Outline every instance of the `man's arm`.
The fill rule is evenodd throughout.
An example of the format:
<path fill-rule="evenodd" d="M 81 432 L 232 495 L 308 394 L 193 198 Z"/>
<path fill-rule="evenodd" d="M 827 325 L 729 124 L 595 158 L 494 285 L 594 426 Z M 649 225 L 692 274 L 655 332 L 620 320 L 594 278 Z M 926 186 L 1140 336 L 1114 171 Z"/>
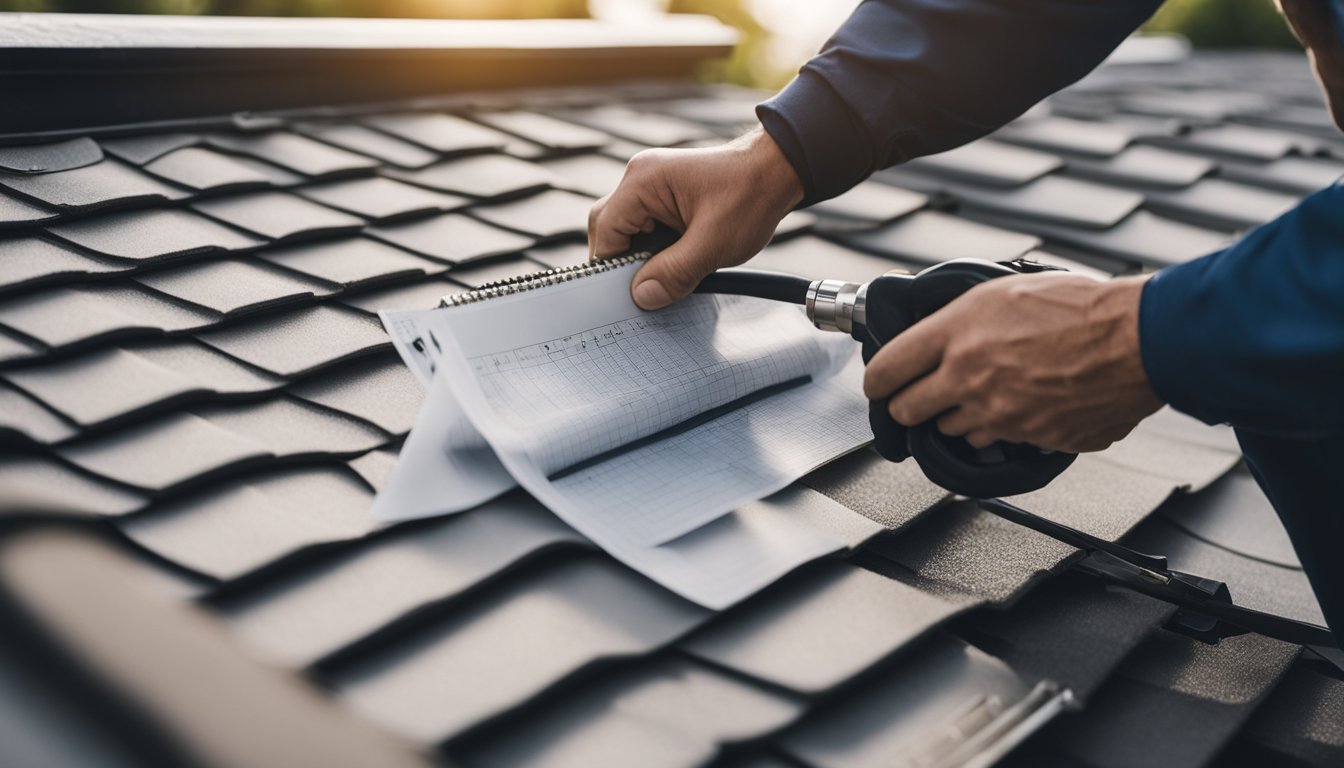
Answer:
<path fill-rule="evenodd" d="M 758 108 L 759 119 L 801 177 L 807 204 L 838 195 L 880 168 L 953 148 L 985 135 L 1017 117 L 1046 96 L 1085 76 L 1157 9 L 1162 0 L 866 0 L 783 92 Z"/>
<path fill-rule="evenodd" d="M 1344 436 L 1344 188 L 1336 184 L 1309 197 L 1282 217 L 1257 229 L 1223 252 L 1159 272 L 1144 288 L 1139 325 L 1143 363 L 1155 392 L 1175 407 L 1209 423 L 1229 423 L 1242 430 L 1276 437 L 1311 438 Z"/>
<path fill-rule="evenodd" d="M 879 167 L 962 144 L 1000 127 L 1049 94 L 1085 75 L 1151 14 L 1161 0 L 867 0 L 783 93 L 757 110 L 766 128 L 725 146 L 707 149 L 653 150 L 636 155 L 617 189 L 594 206 L 589 223 L 590 257 L 605 258 L 627 251 L 632 236 L 659 221 L 683 233 L 681 240 L 643 266 L 631 285 L 635 302 L 652 310 L 686 297 L 704 276 L 719 268 L 743 263 L 767 244 L 779 220 L 801 202 L 814 202 L 841 193 Z"/>

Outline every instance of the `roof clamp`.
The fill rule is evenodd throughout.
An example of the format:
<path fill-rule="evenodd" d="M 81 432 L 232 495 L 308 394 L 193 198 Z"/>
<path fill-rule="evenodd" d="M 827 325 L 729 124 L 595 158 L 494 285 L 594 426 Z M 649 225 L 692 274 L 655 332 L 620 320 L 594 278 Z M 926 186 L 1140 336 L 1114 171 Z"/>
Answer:
<path fill-rule="evenodd" d="M 1165 557 L 1145 554 L 1041 517 L 1000 499 L 988 499 L 979 503 L 988 512 L 1082 550 L 1086 556 L 1075 565 L 1081 571 L 1177 606 L 1178 610 L 1168 621 L 1166 628 L 1209 644 L 1215 644 L 1221 639 L 1251 632 L 1299 645 L 1335 649 L 1339 647 L 1329 628 L 1252 609 L 1233 603 L 1229 587 L 1221 581 L 1169 569 Z"/>

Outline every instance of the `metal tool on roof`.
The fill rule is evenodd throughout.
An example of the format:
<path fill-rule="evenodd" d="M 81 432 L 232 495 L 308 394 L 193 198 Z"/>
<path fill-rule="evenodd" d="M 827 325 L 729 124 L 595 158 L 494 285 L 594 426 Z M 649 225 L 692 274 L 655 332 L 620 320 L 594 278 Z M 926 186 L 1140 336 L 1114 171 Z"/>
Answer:
<path fill-rule="evenodd" d="M 863 284 L 836 280 L 810 280 L 792 275 L 749 269 L 724 269 L 702 280 L 696 292 L 746 295 L 805 305 L 808 317 L 820 330 L 844 332 L 860 342 L 865 363 L 886 343 L 981 282 L 1010 275 L 1059 269 L 1027 260 L 998 263 L 975 259 L 960 259 L 934 265 L 912 275 L 895 269 Z M 1042 488 L 1073 463 L 1077 454 L 1044 450 L 1031 445 L 1002 442 L 978 449 L 962 438 L 942 434 L 932 420 L 907 428 L 890 417 L 885 400 L 870 402 L 869 422 L 877 452 L 894 463 L 913 457 L 925 475 L 936 484 L 952 492 L 977 499 L 1014 495 Z"/>
<path fill-rule="evenodd" d="M 1256 610 L 1235 604 L 1228 586 L 1222 581 L 1170 569 L 1166 557 L 1140 553 L 1123 545 L 1105 540 L 1029 512 L 1001 499 L 980 501 L 981 508 L 1011 522 L 1031 529 L 1083 551 L 1085 556 L 1075 567 L 1088 574 L 1178 606 L 1178 610 L 1167 623 L 1168 628 L 1212 645 L 1222 638 L 1254 632 L 1261 635 L 1316 649 L 1338 665 L 1338 646 L 1331 631 L 1326 627 Z"/>
<path fill-rule="evenodd" d="M 949 491 L 979 499 L 984 510 L 1084 551 L 1086 556 L 1077 566 L 1083 572 L 1179 606 L 1167 627 L 1207 643 L 1249 632 L 1311 647 L 1339 666 L 1336 642 L 1329 628 L 1236 605 L 1225 582 L 1169 569 L 1166 557 L 1144 554 L 1028 512 L 996 497 L 1014 495 L 1044 487 L 1077 459 L 1077 454 L 1044 451 L 1029 445 L 1000 443 L 980 451 L 962 439 L 943 435 L 932 421 L 906 428 L 890 418 L 885 400 L 870 403 L 869 420 L 879 454 L 894 462 L 913 457 L 928 478 Z M 804 304 L 809 318 L 819 329 L 847 333 L 862 343 L 866 363 L 882 345 L 977 284 L 1003 276 L 1058 269 L 1026 260 L 999 263 L 970 259 L 939 263 L 913 275 L 894 270 L 862 284 L 834 280 L 811 281 L 791 275 L 747 269 L 723 269 L 702 281 L 696 292 L 738 294 Z"/>

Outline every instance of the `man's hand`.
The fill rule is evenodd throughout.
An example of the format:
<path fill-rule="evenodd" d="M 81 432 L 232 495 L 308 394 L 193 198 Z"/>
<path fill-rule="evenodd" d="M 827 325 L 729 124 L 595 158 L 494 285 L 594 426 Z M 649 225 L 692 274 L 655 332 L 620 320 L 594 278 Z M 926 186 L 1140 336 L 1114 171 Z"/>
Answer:
<path fill-rule="evenodd" d="M 594 205 L 590 213 L 588 229 L 590 258 L 601 259 L 622 254 L 629 250 L 633 234 L 651 231 L 657 221 L 684 233 L 677 243 L 658 254 L 639 270 L 632 283 L 632 296 L 639 307 L 650 310 L 664 307 L 690 294 L 702 278 L 719 268 L 741 264 L 766 247 L 779 221 L 802 200 L 803 190 L 797 175 L 768 134 L 759 129 L 725 146 L 703 149 L 659 149 L 643 151 L 632 158 L 617 189 Z"/>
<path fill-rule="evenodd" d="M 1150 388 L 1139 353 L 1138 306 L 1145 278 L 1125 278 L 1104 282 L 1077 275 L 1042 273 L 999 278 L 980 284 L 886 344 L 868 364 L 863 385 L 867 398 L 875 400 L 891 396 L 888 409 L 895 420 L 908 426 L 936 418 L 939 430 L 948 435 L 965 436 L 973 446 L 984 447 L 998 440 L 1031 444 L 1046 449 L 1077 452 L 1101 450 L 1128 434 L 1137 423 L 1163 405 Z"/>

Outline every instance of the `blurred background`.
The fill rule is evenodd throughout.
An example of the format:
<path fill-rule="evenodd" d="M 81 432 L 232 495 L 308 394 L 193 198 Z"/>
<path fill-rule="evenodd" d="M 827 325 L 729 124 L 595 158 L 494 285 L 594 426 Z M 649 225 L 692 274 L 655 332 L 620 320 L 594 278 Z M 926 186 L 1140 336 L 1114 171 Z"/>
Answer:
<path fill-rule="evenodd" d="M 0 11 L 124 13 L 442 18 L 482 18 L 597 17 L 635 21 L 666 11 L 711 14 L 742 31 L 742 43 L 733 59 L 705 73 L 706 78 L 774 89 L 784 84 L 855 6 L 859 0 L 0 0 Z M 1244 47 L 1298 47 L 1270 0 L 1169 0 L 1146 27 L 1147 31 L 1183 33 L 1196 47 L 1221 48 Z"/>

